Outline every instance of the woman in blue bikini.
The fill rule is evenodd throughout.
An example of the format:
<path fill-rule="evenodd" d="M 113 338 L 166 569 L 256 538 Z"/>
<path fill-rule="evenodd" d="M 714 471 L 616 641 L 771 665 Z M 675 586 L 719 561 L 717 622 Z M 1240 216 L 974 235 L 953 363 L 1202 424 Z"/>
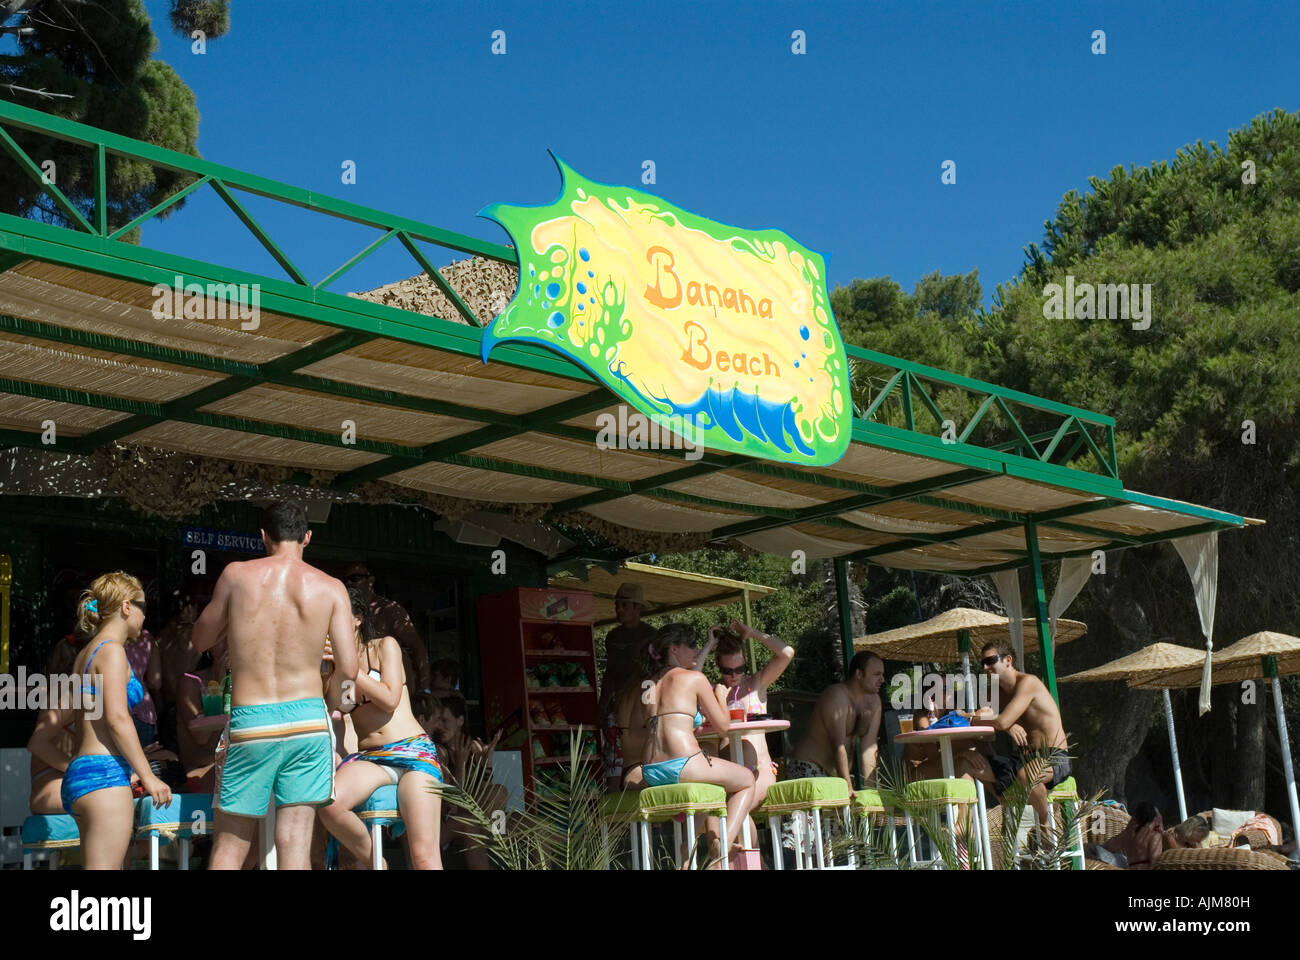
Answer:
<path fill-rule="evenodd" d="M 709 783 L 722 786 L 727 793 L 728 849 L 734 844 L 753 803 L 755 779 L 751 770 L 727 760 L 704 755 L 694 735 L 694 729 L 706 718 L 715 731 L 726 732 L 729 727 L 729 716 L 719 703 L 706 676 L 693 668 L 697 660 L 697 642 L 692 627 L 683 623 L 671 623 L 661 628 L 651 644 L 651 658 L 662 665 L 643 685 L 642 708 L 648 732 L 644 763 L 641 768 L 644 784 L 649 787 L 688 782 Z"/>
<path fill-rule="evenodd" d="M 73 672 L 82 675 L 81 701 L 76 711 L 76 753 L 66 769 L 61 790 L 63 809 L 77 818 L 85 869 L 121 869 L 133 834 L 134 806 L 130 781 L 132 769 L 157 806 L 170 806 L 172 790 L 152 772 L 138 738 L 131 711 L 143 699 L 144 689 L 129 666 L 124 645 L 127 639 L 137 637 L 143 628 L 145 612 L 144 592 L 138 579 L 120 571 L 99 576 L 82 596 L 78 606 L 79 632 L 93 636 L 76 658 Z"/>

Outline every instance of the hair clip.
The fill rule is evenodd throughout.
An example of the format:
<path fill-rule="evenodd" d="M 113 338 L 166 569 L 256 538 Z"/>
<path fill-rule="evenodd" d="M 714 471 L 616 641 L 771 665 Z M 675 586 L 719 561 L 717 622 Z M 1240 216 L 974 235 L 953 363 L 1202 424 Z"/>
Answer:
<path fill-rule="evenodd" d="M 86 602 L 85 607 L 88 611 L 95 613 L 99 613 L 97 599 L 92 597 Z"/>

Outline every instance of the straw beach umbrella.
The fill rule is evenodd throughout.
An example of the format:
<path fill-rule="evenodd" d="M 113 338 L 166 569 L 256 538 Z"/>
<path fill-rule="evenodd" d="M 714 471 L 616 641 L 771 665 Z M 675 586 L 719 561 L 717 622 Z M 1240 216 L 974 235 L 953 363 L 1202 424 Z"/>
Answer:
<path fill-rule="evenodd" d="M 1300 808 L 1281 692 L 1280 675 L 1300 674 L 1300 638 L 1270 631 L 1264 631 L 1251 635 L 1213 654 L 1212 663 L 1214 685 L 1266 679 L 1271 681 L 1293 829 L 1300 838 Z M 1133 687 L 1151 689 L 1179 689 L 1199 686 L 1201 682 L 1200 668 L 1183 668 L 1145 677 L 1138 681 L 1130 681 Z M 1299 849 L 1291 855 L 1293 859 L 1300 857 Z"/>
<path fill-rule="evenodd" d="M 1059 683 L 1074 682 L 1128 681 L 1131 685 L 1170 671 L 1195 670 L 1198 683 L 1204 658 L 1203 650 L 1164 643 L 1155 643 L 1133 653 L 1097 667 L 1060 678 Z M 1174 728 L 1171 702 L 1168 689 L 1163 689 L 1163 696 L 1180 817 L 1180 821 L 1187 819 L 1187 810 L 1181 774 L 1180 758 Z"/>
<path fill-rule="evenodd" d="M 887 659 L 924 662 L 954 662 L 961 659 L 963 676 L 967 678 L 967 707 L 973 708 L 969 658 L 971 649 L 978 649 L 986 643 L 998 643 L 1010 639 L 1010 623 L 1007 617 L 969 608 L 955 608 L 922 622 L 854 639 L 855 651 L 870 651 Z M 1086 633 L 1086 625 L 1076 620 L 1057 619 L 1053 646 L 1077 639 Z M 1026 629 L 1024 633 L 1025 652 L 1038 650 L 1036 630 Z M 1035 621 L 1025 619 L 1026 626 Z"/>

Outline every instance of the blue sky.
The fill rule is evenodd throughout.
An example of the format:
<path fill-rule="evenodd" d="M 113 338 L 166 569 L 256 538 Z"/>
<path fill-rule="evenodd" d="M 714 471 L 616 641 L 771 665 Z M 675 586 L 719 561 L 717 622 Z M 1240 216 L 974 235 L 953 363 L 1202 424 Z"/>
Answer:
<path fill-rule="evenodd" d="M 231 32 L 198 56 L 167 27 L 165 0 L 148 0 L 164 58 L 196 92 L 201 116 L 199 152 L 217 162 L 490 240 L 507 241 L 501 228 L 475 214 L 491 201 L 534 204 L 552 201 L 560 185 L 548 148 L 593 180 L 640 185 L 643 160 L 655 161 L 657 183 L 643 188 L 710 218 L 752 228 L 778 227 L 827 256 L 832 287 L 859 277 L 890 275 L 908 290 L 926 273 L 979 271 L 986 297 L 1021 267 L 1023 245 L 1038 241 L 1062 194 L 1115 167 L 1169 158 L 1185 143 L 1218 140 L 1265 110 L 1300 107 L 1300 7 L 1291 4 L 787 3 L 449 3 L 385 0 L 343 6 L 298 0 L 233 0 Z M 281 276 L 216 199 L 205 199 L 145 232 L 144 245 Z M 305 214 L 279 215 L 259 204 L 291 255 L 315 281 L 344 261 L 372 236 L 350 227 L 322 228 Z M 345 288 L 362 289 L 419 272 L 394 245 L 386 255 L 359 268 Z M 342 161 L 357 162 L 357 184 L 340 183 Z M 491 54 L 492 31 L 506 31 L 506 55 Z M 1089 52 L 1095 29 L 1106 31 L 1106 55 Z M 956 161 L 956 185 L 940 183 L 945 160 Z M 795 29 L 806 32 L 806 55 L 790 52 Z"/>

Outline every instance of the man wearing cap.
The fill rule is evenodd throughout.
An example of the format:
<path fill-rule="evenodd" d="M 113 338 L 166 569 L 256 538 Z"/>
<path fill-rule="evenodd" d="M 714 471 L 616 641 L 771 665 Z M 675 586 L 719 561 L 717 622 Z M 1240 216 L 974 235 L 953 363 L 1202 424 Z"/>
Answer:
<path fill-rule="evenodd" d="M 606 635 L 606 668 L 601 682 L 598 716 L 602 720 L 604 761 L 610 788 L 616 790 L 620 788 L 624 763 L 622 744 L 623 733 L 614 714 L 616 697 L 624 686 L 636 676 L 641 665 L 648 657 L 648 645 L 658 631 L 641 621 L 642 614 L 650 609 L 640 584 L 622 583 L 615 594 L 615 615 L 619 624 Z"/>
<path fill-rule="evenodd" d="M 652 609 L 645 599 L 642 585 L 624 582 L 617 590 L 614 601 L 615 615 L 619 625 L 609 631 L 606 637 L 606 667 L 600 688 L 599 716 L 604 717 L 611 711 L 614 696 L 622 686 L 634 676 L 641 661 L 646 657 L 648 645 L 657 630 L 641 621 L 642 615 Z"/>

